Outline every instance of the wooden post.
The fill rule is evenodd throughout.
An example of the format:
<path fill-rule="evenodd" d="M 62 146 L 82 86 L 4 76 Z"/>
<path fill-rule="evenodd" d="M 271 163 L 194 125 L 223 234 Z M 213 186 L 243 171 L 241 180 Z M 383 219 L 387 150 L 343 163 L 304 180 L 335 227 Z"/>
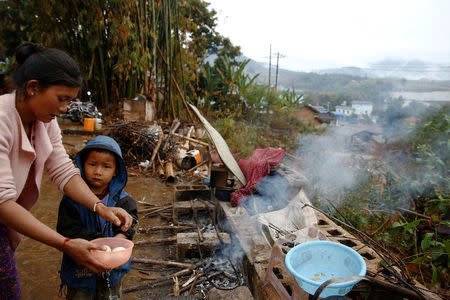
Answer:
<path fill-rule="evenodd" d="M 166 181 L 172 183 L 175 181 L 174 171 L 173 170 L 173 166 L 171 161 L 168 161 L 166 164 L 165 169 Z"/>
<path fill-rule="evenodd" d="M 157 171 L 158 176 L 161 178 L 165 178 L 165 175 L 163 166 L 162 166 L 158 164 Z"/>
<path fill-rule="evenodd" d="M 157 153 L 158 152 L 163 140 L 165 136 L 164 134 L 161 134 L 158 140 L 157 144 L 153 150 L 153 151 L 149 164 L 145 167 L 144 171 L 147 171 L 148 167 L 152 166 L 153 170 L 155 170 L 154 164 L 153 163 Z"/>

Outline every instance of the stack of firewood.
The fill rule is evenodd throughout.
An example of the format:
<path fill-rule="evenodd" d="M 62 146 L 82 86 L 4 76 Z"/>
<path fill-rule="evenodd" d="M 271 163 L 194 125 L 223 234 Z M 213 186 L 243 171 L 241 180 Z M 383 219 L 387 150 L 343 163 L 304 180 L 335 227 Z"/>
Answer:
<path fill-rule="evenodd" d="M 204 130 L 191 124 L 183 124 L 177 119 L 170 123 L 156 123 L 148 124 L 137 122 L 127 122 L 115 123 L 108 126 L 107 135 L 115 139 L 121 147 L 124 161 L 127 166 L 136 170 L 141 173 L 153 172 L 170 182 L 174 182 L 176 178 L 177 170 L 182 170 L 191 171 L 207 163 L 209 159 L 209 144 L 200 140 L 204 134 Z M 197 160 L 191 153 L 193 149 L 199 153 Z"/>

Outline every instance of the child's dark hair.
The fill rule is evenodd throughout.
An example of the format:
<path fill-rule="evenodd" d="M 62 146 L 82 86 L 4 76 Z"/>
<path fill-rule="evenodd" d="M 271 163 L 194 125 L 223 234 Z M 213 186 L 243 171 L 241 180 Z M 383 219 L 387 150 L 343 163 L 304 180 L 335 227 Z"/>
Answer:
<path fill-rule="evenodd" d="M 40 88 L 45 89 L 53 85 L 62 85 L 70 87 L 81 87 L 82 83 L 82 78 L 80 70 L 75 60 L 63 51 L 51 48 L 46 48 L 34 43 L 28 42 L 23 42 L 16 50 L 16 59 L 18 66 L 14 72 L 12 77 L 14 82 L 18 89 L 24 91 L 26 87 L 27 82 L 31 80 L 37 80 Z"/>
<path fill-rule="evenodd" d="M 81 161 L 81 162 L 83 165 L 89 153 L 93 152 L 93 151 L 101 153 L 106 153 L 110 154 L 114 157 L 116 165 L 116 168 L 120 167 L 118 165 L 119 160 L 118 159 L 117 154 L 110 150 L 102 148 L 89 148 L 85 150 L 84 150 L 80 157 Z"/>

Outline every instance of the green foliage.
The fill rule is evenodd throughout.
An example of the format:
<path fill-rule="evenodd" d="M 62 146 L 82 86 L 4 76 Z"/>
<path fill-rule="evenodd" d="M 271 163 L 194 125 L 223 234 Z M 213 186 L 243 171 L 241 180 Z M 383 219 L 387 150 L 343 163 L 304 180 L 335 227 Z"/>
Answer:
<path fill-rule="evenodd" d="M 216 58 L 216 60 L 213 67 L 208 63 L 202 68 L 204 81 L 204 99 L 206 105 L 217 111 L 222 110 L 234 111 L 234 113 L 238 116 L 248 110 L 248 104 L 245 98 L 246 93 L 253 87 L 253 83 L 257 76 L 251 77 L 243 71 L 250 60 L 245 60 L 241 62 L 230 60 L 227 55 Z"/>
<path fill-rule="evenodd" d="M 223 64 L 224 69 L 222 70 L 216 66 L 216 70 L 223 82 L 223 89 L 221 93 L 222 97 L 218 97 L 216 105 L 219 108 L 229 108 L 234 107 L 234 109 L 242 111 L 246 109 L 246 104 L 243 96 L 247 90 L 253 83 L 257 75 L 252 78 L 247 74 L 243 73 L 246 66 L 250 60 L 246 60 L 239 63 L 234 63 L 229 60 L 227 56 L 225 56 L 221 59 Z"/>
<path fill-rule="evenodd" d="M 236 121 L 232 119 L 226 118 L 215 120 L 213 125 L 225 139 L 228 145 L 232 149 L 236 149 L 243 154 L 243 157 L 247 157 L 251 155 L 256 147 L 258 140 L 257 128 L 253 125 L 247 123 L 243 121 Z"/>
<path fill-rule="evenodd" d="M 449 227 L 450 211 L 450 182 L 448 176 L 449 156 L 448 145 L 449 123 L 449 106 L 445 106 L 433 109 L 413 128 L 407 138 L 389 146 L 391 150 L 385 162 L 358 164 L 359 172 L 356 176 L 363 178 L 358 186 L 346 192 L 343 205 L 339 210 L 358 228 L 374 236 L 378 241 L 390 245 L 394 248 L 399 248 L 408 255 L 404 258 L 406 263 L 419 267 L 426 283 L 433 287 L 439 280 L 442 288 L 448 288 L 449 247 L 450 241 L 447 232 Z M 354 207 L 363 208 L 363 212 Z"/>
<path fill-rule="evenodd" d="M 0 74 L 5 74 L 9 71 L 12 66 L 12 62 L 11 61 L 7 56 L 4 61 L 0 60 Z"/>
<path fill-rule="evenodd" d="M 14 56 L 16 48 L 21 41 L 25 41 L 30 39 L 30 33 L 33 22 L 33 18 L 28 18 L 27 13 L 29 9 L 29 3 L 26 1 L 0 1 L 0 28 L 3 30 L 0 30 L 0 59 L 3 60 L 7 57 L 11 57 Z"/>
<path fill-rule="evenodd" d="M 431 269 L 431 286 L 434 286 L 437 282 L 439 277 L 444 277 L 443 271 L 448 269 L 450 266 L 450 241 L 441 234 L 439 234 L 438 229 L 441 226 L 449 226 L 449 221 L 440 221 L 436 215 L 432 215 L 430 219 L 426 219 L 420 218 L 410 222 L 396 222 L 393 224 L 393 228 L 403 228 L 402 237 L 403 242 L 409 240 L 415 242 L 410 245 L 404 243 L 403 246 L 408 246 L 413 247 L 418 242 L 414 238 L 422 233 L 420 226 L 432 225 L 431 230 L 424 234 L 420 243 L 420 247 L 415 255 L 412 256 L 407 262 L 411 264 L 417 264 L 423 267 Z"/>
<path fill-rule="evenodd" d="M 165 0 L 161 1 L 127 0 L 108 1 L 104 0 L 94 2 L 85 0 L 66 2 L 51 0 L 35 1 L 37 0 L 21 1 L 6 0 L 0 2 L 0 23 L 2 27 L 0 34 L 0 59 L 11 55 L 22 40 L 32 40 L 45 45 L 65 50 L 76 58 L 80 65 L 85 79 L 84 89 L 93 90 L 98 105 L 105 106 L 111 103 L 116 103 L 122 98 L 132 98 L 138 93 L 149 95 L 156 103 L 159 116 L 165 118 L 183 117 L 186 111 L 183 107 L 183 100 L 190 100 L 195 104 L 202 95 L 202 79 L 198 71 L 203 64 L 204 57 L 208 54 L 217 53 L 220 57 L 227 55 L 234 57 L 240 54 L 238 47 L 234 47 L 228 39 L 222 37 L 215 31 L 216 21 L 216 12 L 208 9 L 208 3 L 201 0 L 185 1 Z"/>
<path fill-rule="evenodd" d="M 280 95 L 280 103 L 282 107 L 294 108 L 298 107 L 302 104 L 303 100 L 303 96 L 302 94 L 298 95 L 292 87 L 292 90 L 289 89 L 281 91 L 279 97 Z"/>
<path fill-rule="evenodd" d="M 246 102 L 248 109 L 247 116 L 246 116 L 249 120 L 253 120 L 257 119 L 259 115 L 267 110 L 265 98 L 271 96 L 268 96 L 268 87 L 263 85 L 258 85 L 254 84 L 250 88 L 246 90 L 245 97 Z"/>

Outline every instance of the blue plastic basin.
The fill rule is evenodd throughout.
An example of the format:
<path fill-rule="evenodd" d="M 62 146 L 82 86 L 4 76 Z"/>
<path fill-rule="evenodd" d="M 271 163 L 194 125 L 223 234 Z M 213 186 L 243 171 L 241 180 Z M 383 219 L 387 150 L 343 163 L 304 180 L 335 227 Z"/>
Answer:
<path fill-rule="evenodd" d="M 286 267 L 295 278 L 301 288 L 313 296 L 319 286 L 325 281 L 332 278 L 356 275 L 365 276 L 366 272 L 366 264 L 363 258 L 353 249 L 339 243 L 328 241 L 310 241 L 298 245 L 292 248 L 287 254 L 285 260 Z M 324 289 L 320 295 L 321 297 L 340 296 L 347 294 L 359 280 L 331 284 Z"/>

